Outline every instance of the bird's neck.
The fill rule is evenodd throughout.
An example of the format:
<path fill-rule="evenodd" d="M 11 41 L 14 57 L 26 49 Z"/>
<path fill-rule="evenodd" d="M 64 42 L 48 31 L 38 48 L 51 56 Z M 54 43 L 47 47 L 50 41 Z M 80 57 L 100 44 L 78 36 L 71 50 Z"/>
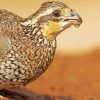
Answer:
<path fill-rule="evenodd" d="M 31 27 L 35 28 L 39 27 L 41 29 L 38 31 L 41 31 L 42 35 L 46 38 L 51 41 L 56 39 L 57 36 L 59 31 L 61 28 L 58 22 L 50 20 L 46 20 L 45 17 L 40 17 L 41 15 L 42 14 L 38 12 L 40 11 L 37 12 L 34 14 L 28 17 L 23 24 L 27 26 L 33 26 Z"/>
<path fill-rule="evenodd" d="M 25 21 L 21 22 L 21 26 L 23 30 L 26 37 L 32 40 L 34 44 L 38 45 L 36 46 L 41 46 L 48 45 L 49 46 L 53 44 L 54 46 L 55 44 L 56 39 L 52 40 L 48 39 L 44 36 L 42 32 L 42 28 L 40 24 L 36 21 L 36 20 L 35 18 L 33 22 L 33 15 L 31 20 L 30 18 L 23 20 Z"/>

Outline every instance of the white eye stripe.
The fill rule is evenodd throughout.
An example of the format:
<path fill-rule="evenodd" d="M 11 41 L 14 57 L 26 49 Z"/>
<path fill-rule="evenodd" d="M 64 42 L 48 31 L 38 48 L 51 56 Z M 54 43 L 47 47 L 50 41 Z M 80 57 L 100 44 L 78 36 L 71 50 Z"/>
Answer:
<path fill-rule="evenodd" d="M 39 18 L 43 16 L 45 16 L 51 14 L 53 11 L 53 9 L 49 8 L 51 9 L 47 9 L 46 11 L 39 14 L 38 17 Z"/>
<path fill-rule="evenodd" d="M 35 24 L 38 20 L 40 17 L 48 15 L 52 13 L 53 11 L 53 9 L 49 8 L 51 9 L 47 9 L 46 11 L 39 13 L 39 15 L 35 17 L 34 16 L 34 20 L 28 20 L 27 22 L 21 23 L 21 24 L 26 26 L 30 24 Z"/>

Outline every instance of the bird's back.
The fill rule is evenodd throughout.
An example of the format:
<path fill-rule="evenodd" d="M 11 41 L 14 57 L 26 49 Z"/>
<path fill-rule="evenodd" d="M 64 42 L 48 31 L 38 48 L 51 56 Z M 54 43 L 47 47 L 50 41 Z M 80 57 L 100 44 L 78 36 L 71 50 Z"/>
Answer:
<path fill-rule="evenodd" d="M 2 30 L 7 31 L 5 30 L 12 32 L 10 31 L 14 31 L 18 28 L 17 27 L 16 25 L 20 22 L 18 21 L 21 21 L 22 19 L 24 19 L 15 14 L 6 10 L 2 9 L 0 11 L 0 32 L 1 30 L 4 31 Z"/>
<path fill-rule="evenodd" d="M 21 17 L 17 16 L 17 15 L 10 12 L 6 10 L 2 9 L 0 11 L 0 58 L 2 59 L 3 56 L 5 52 L 9 51 L 11 43 L 10 39 L 12 35 L 16 34 L 18 29 L 18 23 L 23 19 Z"/>

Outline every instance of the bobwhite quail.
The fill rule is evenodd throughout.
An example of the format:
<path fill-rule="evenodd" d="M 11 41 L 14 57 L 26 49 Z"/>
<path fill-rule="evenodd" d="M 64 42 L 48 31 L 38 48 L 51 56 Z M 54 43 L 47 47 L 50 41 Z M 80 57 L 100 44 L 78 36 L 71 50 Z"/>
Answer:
<path fill-rule="evenodd" d="M 14 87 L 26 85 L 30 82 L 34 80 L 42 74 L 48 67 L 52 62 L 55 54 L 56 46 L 56 37 L 64 30 L 68 28 L 73 25 L 75 26 L 79 26 L 82 22 L 82 20 L 80 16 L 75 12 L 71 9 L 64 3 L 56 1 L 51 1 L 53 2 L 47 2 L 42 4 L 39 10 L 27 18 L 23 18 L 6 10 L 0 10 L 0 88 L 1 90 L 4 89 L 12 87 Z"/>

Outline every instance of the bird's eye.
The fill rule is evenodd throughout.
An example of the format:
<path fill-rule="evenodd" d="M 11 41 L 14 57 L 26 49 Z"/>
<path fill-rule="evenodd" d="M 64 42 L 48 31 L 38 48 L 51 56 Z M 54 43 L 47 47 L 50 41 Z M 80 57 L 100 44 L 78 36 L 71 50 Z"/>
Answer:
<path fill-rule="evenodd" d="M 57 10 L 53 12 L 53 16 L 56 17 L 60 17 L 61 15 L 59 10 Z"/>

